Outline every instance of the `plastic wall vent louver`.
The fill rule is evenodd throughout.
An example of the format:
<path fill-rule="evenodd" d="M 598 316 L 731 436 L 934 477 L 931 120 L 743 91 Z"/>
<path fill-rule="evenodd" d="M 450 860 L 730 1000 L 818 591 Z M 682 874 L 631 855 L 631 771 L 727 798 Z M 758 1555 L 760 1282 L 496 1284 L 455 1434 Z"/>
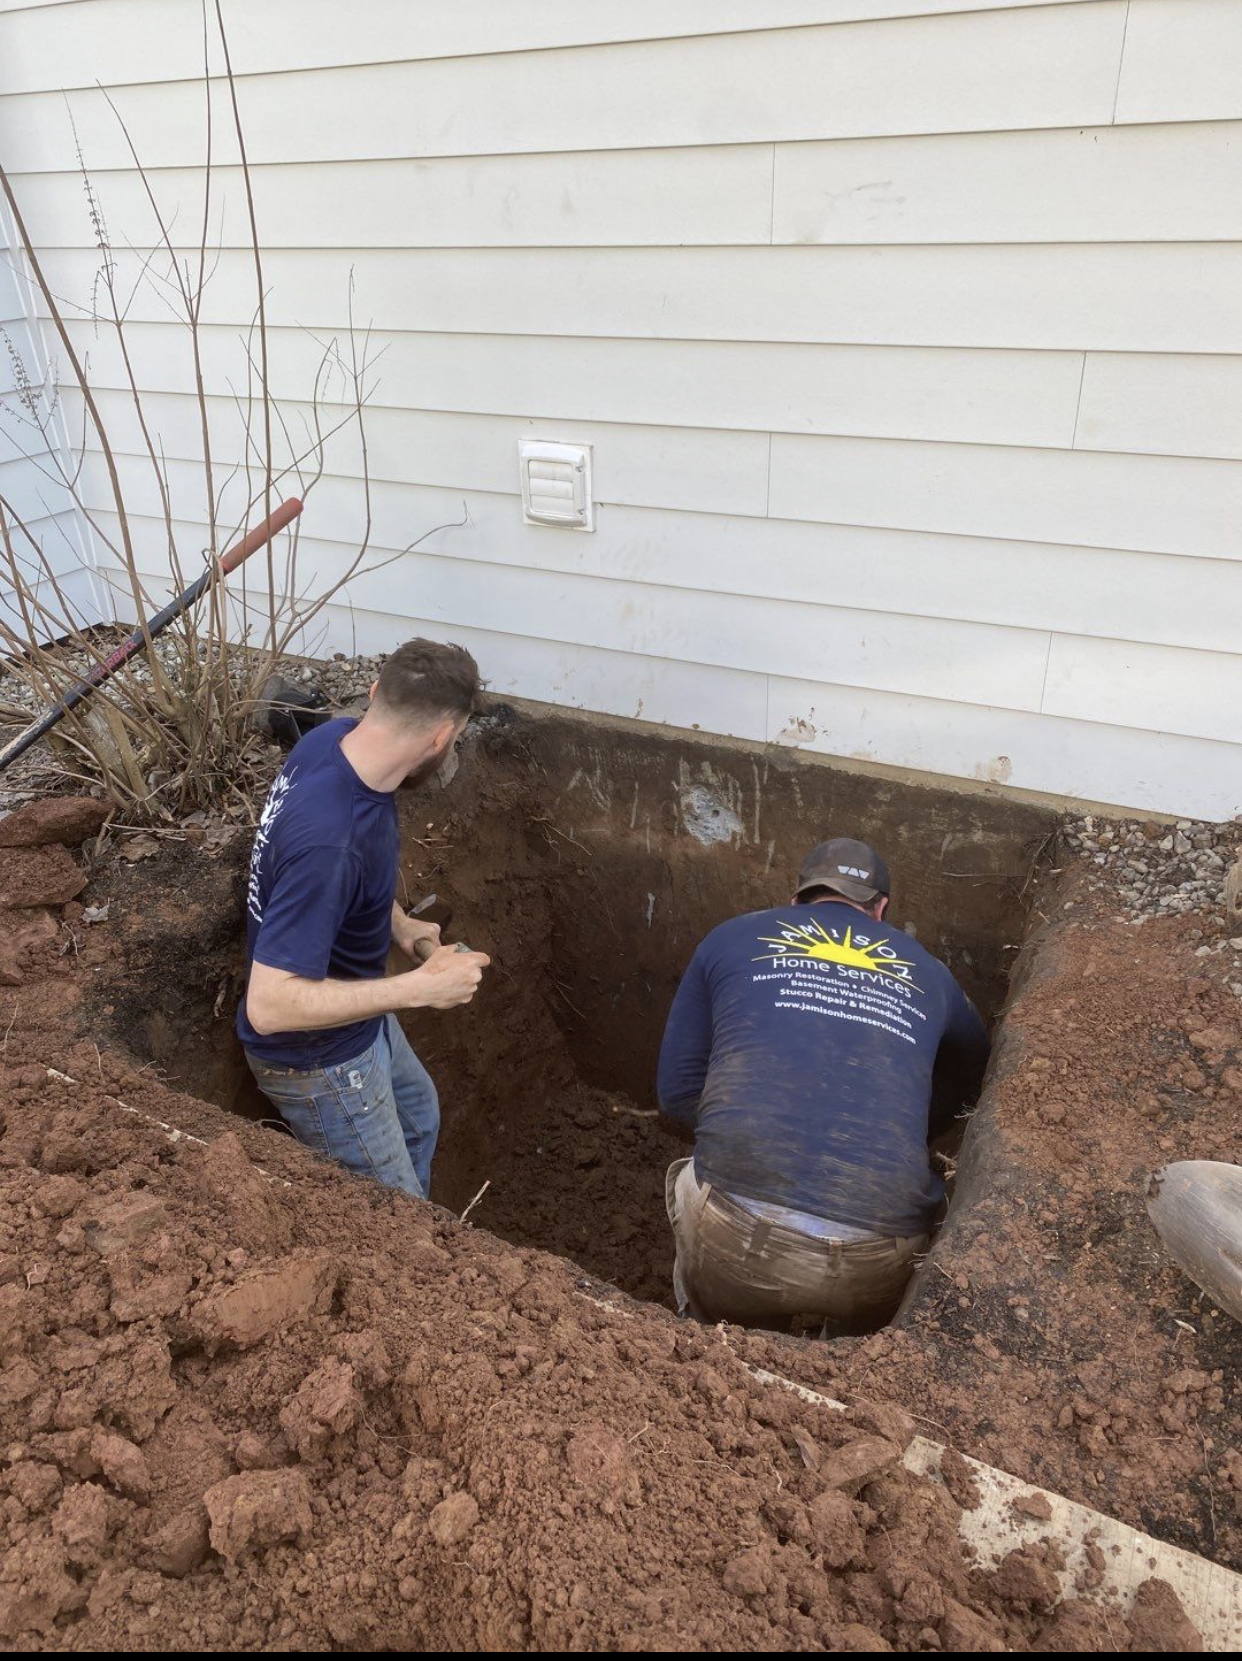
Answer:
<path fill-rule="evenodd" d="M 529 524 L 586 530 L 594 530 L 590 446 L 540 440 L 519 440 L 519 457 L 524 521 Z"/>

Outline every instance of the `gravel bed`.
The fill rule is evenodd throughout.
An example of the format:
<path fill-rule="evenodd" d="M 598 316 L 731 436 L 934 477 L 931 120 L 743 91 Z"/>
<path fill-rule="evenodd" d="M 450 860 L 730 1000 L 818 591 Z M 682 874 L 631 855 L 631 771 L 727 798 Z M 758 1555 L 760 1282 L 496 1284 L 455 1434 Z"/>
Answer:
<path fill-rule="evenodd" d="M 1198 957 L 1231 954 L 1236 972 L 1230 988 L 1242 998 L 1242 912 L 1229 908 L 1230 873 L 1242 863 L 1242 822 L 1218 824 L 1181 818 L 1174 823 L 1145 820 L 1112 820 L 1095 814 L 1067 819 L 1063 833 L 1069 850 L 1098 868 L 1088 887 L 1106 892 L 1120 920 L 1138 927 L 1155 918 L 1184 917 Z"/>

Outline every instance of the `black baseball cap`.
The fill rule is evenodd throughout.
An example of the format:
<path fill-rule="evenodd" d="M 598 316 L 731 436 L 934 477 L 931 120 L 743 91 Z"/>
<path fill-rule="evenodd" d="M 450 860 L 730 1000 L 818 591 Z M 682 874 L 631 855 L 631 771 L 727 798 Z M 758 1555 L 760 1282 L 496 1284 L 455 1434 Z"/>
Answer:
<path fill-rule="evenodd" d="M 890 876 L 884 860 L 865 843 L 851 838 L 834 838 L 817 845 L 805 857 L 799 872 L 795 900 L 814 888 L 828 888 L 851 900 L 865 904 L 890 893 Z"/>

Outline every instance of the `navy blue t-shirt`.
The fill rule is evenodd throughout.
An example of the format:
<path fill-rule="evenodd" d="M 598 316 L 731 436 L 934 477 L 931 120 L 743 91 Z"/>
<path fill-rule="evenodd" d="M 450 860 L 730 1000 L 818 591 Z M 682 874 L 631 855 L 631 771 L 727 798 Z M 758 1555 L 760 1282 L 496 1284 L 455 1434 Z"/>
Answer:
<path fill-rule="evenodd" d="M 699 1179 L 738 1197 L 790 1208 L 876 1233 L 911 1236 L 927 1231 L 944 1188 L 930 1168 L 927 1147 L 933 1068 L 941 1053 L 977 1085 L 990 1047 L 983 1022 L 946 967 L 903 932 L 839 901 L 759 911 L 724 922 L 699 945 L 673 1001 L 660 1057 L 658 1091 L 663 1112 L 695 1130 L 695 1169 Z"/>
<path fill-rule="evenodd" d="M 260 819 L 251 859 L 247 900 L 248 959 L 313 980 L 378 978 L 384 976 L 391 939 L 391 911 L 398 875 L 399 836 L 395 794 L 375 791 L 363 783 L 340 750 L 341 740 L 356 723 L 338 719 L 314 728 L 297 743 L 272 786 Z M 318 1031 L 260 1035 L 249 1025 L 244 998 L 237 1013 L 236 1031 L 247 1051 L 274 1065 L 310 1070 L 351 1060 L 370 1048 L 380 1033 L 382 1016 Z"/>

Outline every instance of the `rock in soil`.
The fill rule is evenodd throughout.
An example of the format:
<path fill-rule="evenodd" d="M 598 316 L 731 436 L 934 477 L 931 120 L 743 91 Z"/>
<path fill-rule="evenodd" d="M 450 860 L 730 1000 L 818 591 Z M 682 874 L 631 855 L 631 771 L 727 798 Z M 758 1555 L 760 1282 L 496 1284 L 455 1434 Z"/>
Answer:
<path fill-rule="evenodd" d="M 88 797 L 50 797 L 27 803 L 0 820 L 0 847 L 30 846 L 53 843 L 75 845 L 99 833 L 109 814 L 107 803 Z"/>

